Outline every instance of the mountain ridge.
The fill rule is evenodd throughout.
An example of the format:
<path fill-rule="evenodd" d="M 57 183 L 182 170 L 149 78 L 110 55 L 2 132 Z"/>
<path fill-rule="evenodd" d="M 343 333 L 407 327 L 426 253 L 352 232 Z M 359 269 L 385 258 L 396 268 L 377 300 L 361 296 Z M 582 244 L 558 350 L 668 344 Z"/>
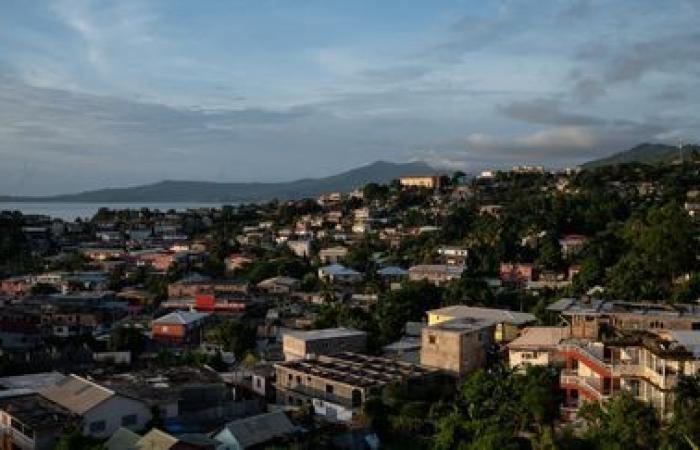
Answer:
<path fill-rule="evenodd" d="M 585 169 L 591 169 L 599 167 L 621 164 L 632 163 L 650 164 L 669 163 L 680 159 L 680 155 L 679 148 L 668 144 L 644 142 L 626 150 L 618 152 L 608 156 L 584 163 L 581 167 Z M 700 152 L 700 146 L 694 145 L 685 145 L 682 150 L 684 158 L 695 152 Z"/>
<path fill-rule="evenodd" d="M 305 197 L 315 197 L 325 192 L 336 191 L 349 191 L 371 182 L 385 183 L 402 176 L 436 174 L 438 171 L 422 161 L 403 163 L 394 163 L 381 160 L 330 176 L 318 178 L 305 178 L 292 181 L 276 182 L 222 182 L 179 180 L 164 180 L 142 185 L 127 187 L 111 187 L 68 194 L 45 196 L 0 196 L 0 202 L 23 202 L 27 203 L 46 202 L 95 203 L 162 202 L 250 202 L 270 200 L 274 198 L 282 200 Z"/>

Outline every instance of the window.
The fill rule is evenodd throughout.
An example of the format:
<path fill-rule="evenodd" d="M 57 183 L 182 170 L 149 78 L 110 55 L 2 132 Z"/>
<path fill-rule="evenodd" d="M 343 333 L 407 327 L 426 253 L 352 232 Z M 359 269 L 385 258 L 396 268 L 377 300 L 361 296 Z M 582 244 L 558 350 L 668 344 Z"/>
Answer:
<path fill-rule="evenodd" d="M 331 394 L 333 394 L 334 390 L 334 386 L 329 384 L 326 384 L 325 389 L 326 393 Z"/>
<path fill-rule="evenodd" d="M 429 335 L 429 343 L 435 345 L 437 341 L 437 336 L 433 335 Z"/>
<path fill-rule="evenodd" d="M 135 414 L 130 414 L 122 417 L 121 421 L 121 425 L 125 427 L 133 426 L 137 424 L 137 415 Z"/>
<path fill-rule="evenodd" d="M 106 428 L 106 421 L 102 420 L 100 421 L 91 422 L 89 426 L 89 429 L 91 433 L 98 433 L 104 431 Z"/>
<path fill-rule="evenodd" d="M 256 384 L 257 388 L 261 388 L 262 387 L 262 383 L 260 378 L 256 378 Z"/>

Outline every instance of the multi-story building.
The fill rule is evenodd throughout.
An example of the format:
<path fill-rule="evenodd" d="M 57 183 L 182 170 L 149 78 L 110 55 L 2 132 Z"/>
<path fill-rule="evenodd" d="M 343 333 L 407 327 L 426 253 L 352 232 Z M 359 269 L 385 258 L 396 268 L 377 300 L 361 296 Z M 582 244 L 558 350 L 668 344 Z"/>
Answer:
<path fill-rule="evenodd" d="M 412 281 L 427 280 L 437 285 L 442 285 L 461 278 L 462 274 L 464 271 L 464 266 L 456 266 L 437 264 L 427 264 L 423 265 L 417 265 L 409 268 L 409 279 Z"/>
<path fill-rule="evenodd" d="M 298 407 L 305 405 L 311 405 L 316 413 L 330 420 L 346 422 L 352 420 L 367 399 L 373 395 L 379 395 L 386 385 L 397 382 L 417 382 L 432 371 L 413 364 L 395 360 L 352 353 L 344 353 L 334 356 L 321 356 L 315 360 L 299 360 L 275 364 L 276 376 L 277 404 Z"/>
<path fill-rule="evenodd" d="M 560 384 L 565 393 L 565 410 L 572 412 L 580 405 L 581 400 L 603 400 L 623 390 L 631 393 L 634 397 L 650 403 L 664 416 L 670 414 L 674 396 L 674 390 L 680 376 L 697 374 L 700 369 L 700 331 L 665 330 L 653 333 L 645 331 L 628 331 L 618 333 L 615 337 L 601 341 L 586 342 L 582 341 L 565 341 L 558 346 L 559 358 L 564 361 L 564 369 L 561 374 Z"/>
<path fill-rule="evenodd" d="M 493 346 L 495 323 L 491 320 L 471 318 L 458 318 L 429 325 L 422 330 L 420 357 L 421 365 L 441 370 L 461 377 L 485 365 L 489 351 Z"/>
<path fill-rule="evenodd" d="M 435 189 L 440 187 L 440 177 L 434 175 L 432 176 L 410 176 L 402 177 L 399 179 L 401 186 L 405 187 L 414 188 L 418 188 Z"/>
<path fill-rule="evenodd" d="M 361 352 L 365 350 L 367 337 L 366 332 L 345 328 L 331 328 L 318 330 L 304 331 L 291 330 L 283 332 L 283 351 L 286 361 L 313 358 L 323 355 L 331 355 L 346 352 Z"/>
<path fill-rule="evenodd" d="M 468 259 L 469 250 L 467 248 L 452 246 L 443 246 L 438 248 L 437 252 L 440 256 L 445 264 L 452 266 L 463 266 L 467 265 Z"/>
<path fill-rule="evenodd" d="M 579 299 L 565 298 L 557 301 L 548 306 L 546 310 L 558 314 L 568 327 L 570 335 L 575 338 L 595 339 L 599 337 L 601 328 L 608 327 L 624 330 L 700 330 L 700 306 L 692 304 L 676 304 L 640 303 L 600 300 L 585 298 Z"/>

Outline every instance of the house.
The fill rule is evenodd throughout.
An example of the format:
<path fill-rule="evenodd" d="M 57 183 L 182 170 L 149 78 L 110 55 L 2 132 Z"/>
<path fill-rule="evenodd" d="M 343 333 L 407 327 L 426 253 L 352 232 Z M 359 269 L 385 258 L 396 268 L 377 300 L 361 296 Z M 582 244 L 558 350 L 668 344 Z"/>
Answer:
<path fill-rule="evenodd" d="M 28 450 L 53 450 L 60 437 L 67 428 L 78 423 L 80 419 L 69 410 L 36 394 L 26 394 L 28 395 L 13 396 L 0 399 L 0 425 L 2 432 L 0 439 L 0 448 L 11 450 L 17 449 Z"/>
<path fill-rule="evenodd" d="M 587 237 L 582 235 L 574 234 L 569 234 L 559 239 L 559 242 L 561 249 L 562 256 L 567 259 L 577 254 L 583 248 L 587 241 Z"/>
<path fill-rule="evenodd" d="M 487 355 L 493 345 L 495 322 L 486 319 L 468 318 L 458 318 L 429 325 L 422 330 L 420 357 L 421 365 L 442 370 L 460 377 L 464 376 L 486 365 Z"/>
<path fill-rule="evenodd" d="M 362 331 L 346 328 L 331 328 L 307 331 L 288 330 L 283 333 L 283 352 L 286 361 L 314 358 L 320 355 L 331 355 L 346 352 L 360 352 L 364 351 L 366 347 L 367 333 Z"/>
<path fill-rule="evenodd" d="M 569 329 L 569 333 L 572 338 L 597 339 L 602 326 L 612 326 L 621 330 L 700 330 L 700 305 L 692 304 L 677 304 L 671 305 L 656 303 L 649 303 L 614 301 L 585 298 L 563 298 L 549 305 L 547 311 L 557 314 Z"/>
<path fill-rule="evenodd" d="M 288 240 L 286 243 L 287 247 L 298 257 L 302 258 L 307 257 L 311 254 L 311 240 Z"/>
<path fill-rule="evenodd" d="M 318 275 L 319 279 L 329 281 L 335 283 L 345 283 L 350 284 L 360 282 L 362 279 L 362 275 L 356 271 L 339 264 L 330 264 L 332 265 L 325 266 L 318 269 Z"/>
<path fill-rule="evenodd" d="M 522 263 L 500 262 L 499 275 L 502 282 L 507 283 L 522 284 L 526 284 L 535 278 L 535 272 L 534 265 L 530 263 Z"/>
<path fill-rule="evenodd" d="M 201 329 L 204 322 L 209 317 L 209 313 L 182 311 L 176 311 L 160 317 L 152 321 L 152 334 L 153 340 L 165 344 L 198 344 L 201 338 Z"/>
<path fill-rule="evenodd" d="M 408 271 L 397 266 L 388 266 L 382 268 L 377 271 L 377 275 L 381 278 L 383 282 L 388 283 L 392 289 L 396 289 L 400 288 L 400 283 L 408 278 Z"/>
<path fill-rule="evenodd" d="M 322 264 L 331 264 L 340 263 L 346 258 L 348 251 L 347 247 L 339 246 L 334 247 L 326 248 L 320 250 L 319 254 L 319 258 Z"/>
<path fill-rule="evenodd" d="M 276 411 L 263 414 L 257 415 L 233 421 L 226 424 L 219 432 L 214 434 L 214 438 L 220 443 L 216 450 L 245 450 L 273 443 L 275 441 L 284 440 L 290 438 L 297 430 L 283 411 Z"/>
<path fill-rule="evenodd" d="M 391 359 L 351 353 L 344 353 L 332 356 L 320 356 L 314 360 L 299 360 L 275 364 L 276 373 L 277 403 L 283 405 L 296 408 L 311 404 L 316 414 L 324 417 L 330 421 L 347 422 L 352 420 L 360 410 L 370 395 L 379 395 L 387 384 L 408 382 L 417 383 L 434 371 L 416 365 Z"/>
<path fill-rule="evenodd" d="M 249 264 L 255 261 L 254 257 L 236 253 L 228 256 L 225 260 L 226 267 L 227 271 L 232 272 L 239 269 L 244 267 Z"/>
<path fill-rule="evenodd" d="M 292 277 L 280 276 L 279 276 L 266 279 L 257 284 L 257 288 L 262 291 L 272 294 L 288 294 L 300 287 L 300 280 Z"/>
<path fill-rule="evenodd" d="M 535 323 L 536 317 L 532 314 L 492 308 L 474 307 L 463 305 L 454 305 L 446 307 L 428 311 L 428 325 L 436 325 L 440 323 L 456 319 L 468 318 L 489 320 L 495 324 L 495 329 L 494 338 L 496 342 L 507 342 L 516 338 L 519 334 L 519 330 L 528 324 Z"/>
<path fill-rule="evenodd" d="M 141 436 L 125 428 L 120 428 L 105 442 L 104 446 L 106 450 L 215 450 L 219 444 L 219 442 L 204 435 L 181 435 L 176 437 L 161 430 L 154 428 L 144 435 Z"/>
<path fill-rule="evenodd" d="M 435 175 L 431 176 L 412 176 L 400 177 L 399 180 L 401 187 L 414 188 L 437 189 L 440 187 L 440 177 Z"/>
<path fill-rule="evenodd" d="M 454 246 L 440 246 L 437 251 L 438 255 L 442 258 L 442 263 L 452 266 L 465 266 L 468 261 L 468 256 L 469 252 L 467 248 L 460 247 Z"/>
<path fill-rule="evenodd" d="M 522 330 L 520 336 L 515 339 L 507 345 L 510 367 L 514 369 L 520 369 L 530 365 L 548 366 L 554 362 L 558 346 L 564 339 L 568 338 L 568 328 L 556 326 L 552 327 L 541 326 L 543 327 L 527 327 Z"/>
<path fill-rule="evenodd" d="M 414 281 L 427 280 L 437 285 L 442 285 L 461 278 L 462 274 L 465 270 L 464 266 L 453 266 L 438 264 L 427 264 L 423 265 L 417 265 L 409 268 L 409 280 Z"/>
<path fill-rule="evenodd" d="M 139 400 L 118 394 L 114 391 L 96 383 L 75 375 L 69 375 L 55 385 L 42 389 L 39 394 L 44 398 L 64 408 L 80 418 L 81 434 L 98 438 L 106 438 L 110 436 L 120 427 L 124 427 L 134 430 L 142 429 L 151 418 L 151 413 L 146 404 Z"/>

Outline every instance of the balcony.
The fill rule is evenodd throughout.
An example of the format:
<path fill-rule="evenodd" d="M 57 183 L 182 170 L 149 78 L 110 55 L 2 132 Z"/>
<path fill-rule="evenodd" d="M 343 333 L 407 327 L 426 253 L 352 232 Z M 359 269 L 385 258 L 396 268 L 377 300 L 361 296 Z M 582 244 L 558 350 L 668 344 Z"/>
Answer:
<path fill-rule="evenodd" d="M 608 389 L 605 388 L 600 378 L 581 376 L 571 371 L 562 371 L 560 378 L 560 385 L 573 385 L 583 389 L 592 394 L 592 396 L 599 400 L 604 398 L 609 395 Z"/>
<path fill-rule="evenodd" d="M 304 395 L 313 398 L 322 400 L 327 402 L 332 403 L 349 408 L 353 408 L 361 406 L 362 401 L 361 397 L 359 402 L 354 402 L 353 399 L 338 396 L 334 394 L 319 390 L 299 384 L 292 386 L 285 384 L 281 386 L 278 383 L 278 388 L 280 387 L 286 390 Z"/>

